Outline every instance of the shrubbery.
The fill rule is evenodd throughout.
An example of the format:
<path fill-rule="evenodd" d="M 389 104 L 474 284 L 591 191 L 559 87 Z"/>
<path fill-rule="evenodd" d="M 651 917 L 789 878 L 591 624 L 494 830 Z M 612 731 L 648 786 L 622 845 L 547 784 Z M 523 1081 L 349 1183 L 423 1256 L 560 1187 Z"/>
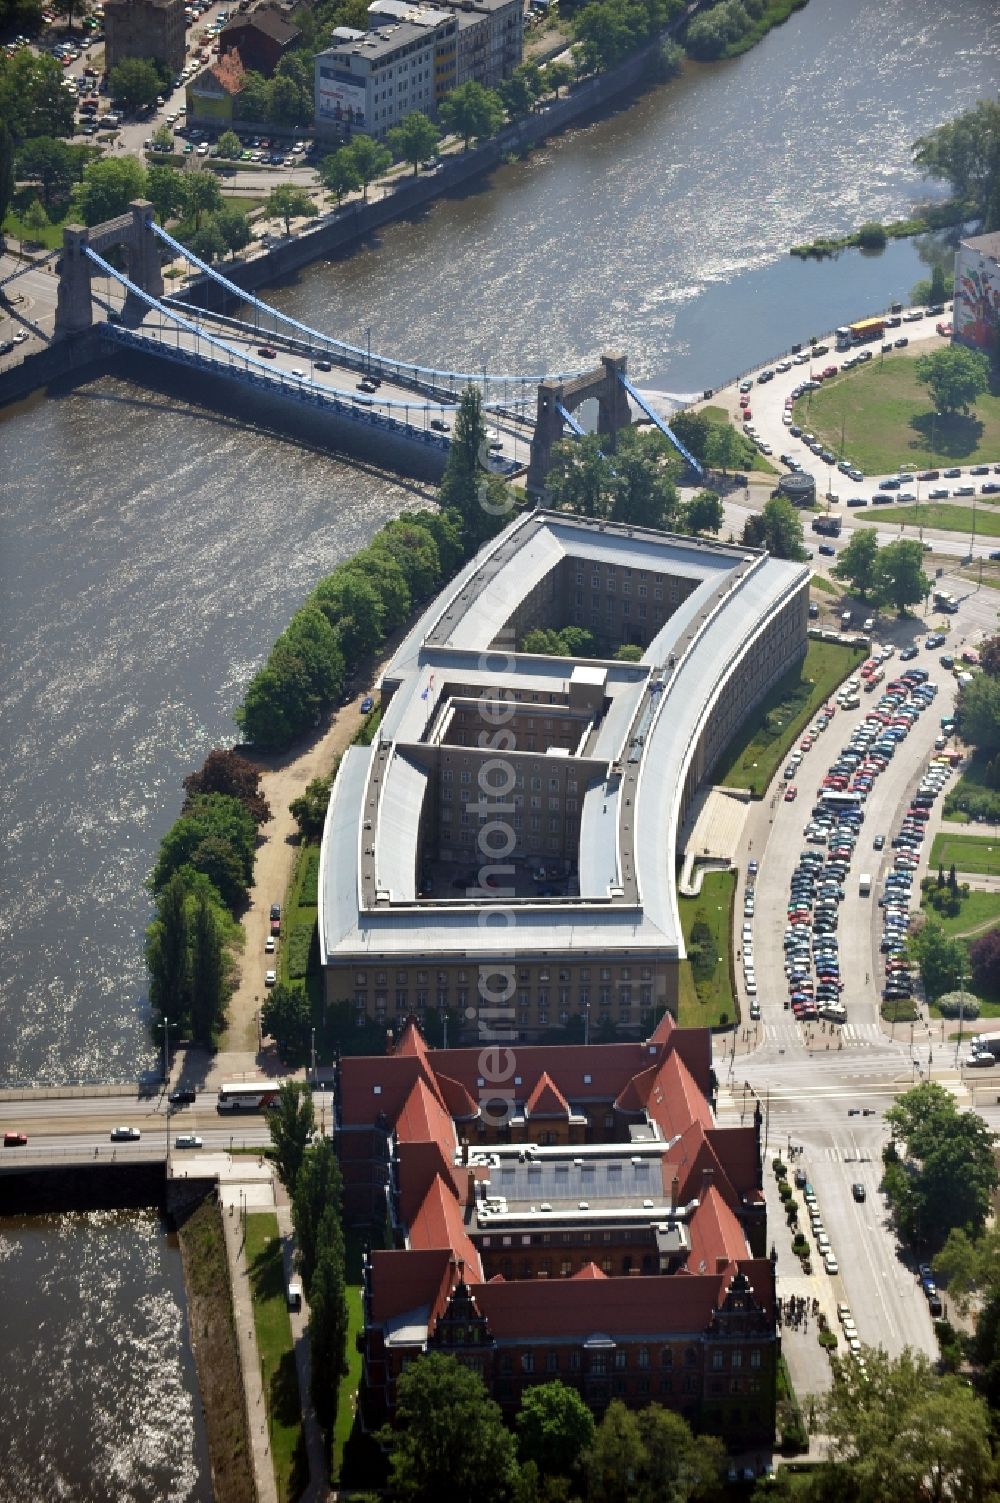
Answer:
<path fill-rule="evenodd" d="M 938 998 L 936 1004 L 942 1016 L 949 1019 L 962 1017 L 967 1020 L 973 1020 L 979 1017 L 981 1012 L 981 1002 L 971 991 L 951 991 Z"/>

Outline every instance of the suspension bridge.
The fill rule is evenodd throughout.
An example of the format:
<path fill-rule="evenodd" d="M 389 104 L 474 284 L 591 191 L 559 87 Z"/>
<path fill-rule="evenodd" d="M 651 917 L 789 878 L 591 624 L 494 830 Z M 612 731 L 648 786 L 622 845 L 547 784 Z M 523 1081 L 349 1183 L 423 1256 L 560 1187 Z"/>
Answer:
<path fill-rule="evenodd" d="M 401 360 L 312 328 L 260 299 L 195 254 L 155 221 L 151 204 L 138 200 L 119 218 L 91 228 L 66 227 L 61 261 L 55 329 L 56 339 L 94 329 L 110 347 L 172 363 L 241 392 L 243 408 L 279 428 L 294 415 L 336 447 L 359 450 L 406 472 L 437 476 L 444 468 L 451 442 L 450 431 L 463 391 L 471 386 L 479 390 L 488 432 L 487 468 L 508 476 L 525 471 L 529 493 L 542 494 L 554 442 L 585 432 L 574 410 L 596 399 L 598 433 L 611 436 L 633 422 L 633 406 L 662 431 L 699 480 L 702 468 L 638 389 L 627 379 L 625 356 L 604 356 L 596 370 L 561 373 L 504 373 L 442 369 Z M 163 261 L 183 262 L 230 312 L 215 311 L 164 289 Z"/>

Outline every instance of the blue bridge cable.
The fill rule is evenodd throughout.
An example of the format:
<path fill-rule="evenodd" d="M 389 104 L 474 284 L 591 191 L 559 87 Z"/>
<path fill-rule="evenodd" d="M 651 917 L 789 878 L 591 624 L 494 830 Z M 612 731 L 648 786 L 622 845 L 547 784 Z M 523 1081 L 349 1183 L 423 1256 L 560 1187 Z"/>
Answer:
<path fill-rule="evenodd" d="M 560 403 L 555 403 L 556 410 L 564 422 L 570 429 L 576 437 L 581 437 L 585 436 L 585 430 L 569 411 L 564 408 Z"/>
<path fill-rule="evenodd" d="M 240 351 L 207 333 L 198 325 L 165 307 L 89 247 L 85 247 L 85 254 L 107 276 L 111 276 L 149 308 L 161 314 L 165 319 L 227 356 L 226 368 L 232 371 L 234 359 L 246 366 L 248 375 L 251 367 L 266 377 L 268 385 L 279 385 L 282 391 L 329 402 L 331 406 L 347 409 L 354 416 L 373 418 L 372 403 L 359 403 L 354 393 L 289 377 L 248 353 Z M 111 324 L 114 339 L 156 348 L 166 358 L 173 358 L 172 352 L 163 342 Z M 384 398 L 377 403 L 379 407 L 428 412 L 438 410 L 438 404 L 407 402 Z M 423 430 L 387 417 L 384 421 L 402 429 L 421 434 Z M 434 440 L 443 448 L 450 448 L 449 440 L 433 435 Z M 223 364 L 201 356 L 197 349 L 191 355 L 212 364 Z"/>
<path fill-rule="evenodd" d="M 701 480 L 705 480 L 705 472 L 703 466 L 690 452 L 671 429 L 664 419 L 654 411 L 645 397 L 623 374 L 619 373 L 618 379 L 627 393 L 665 436 Z"/>
<path fill-rule="evenodd" d="M 267 304 L 217 271 L 172 236 L 160 225 L 153 222 L 151 227 L 156 235 L 181 256 L 241 300 L 295 329 L 314 343 L 318 341 L 363 361 L 369 360 L 366 350 L 315 330 Z M 448 371 L 395 360 L 374 354 L 370 359 L 384 369 L 411 372 L 416 377 L 437 378 L 469 384 L 482 384 L 483 371 L 473 373 Z M 546 380 L 570 380 L 580 372 L 571 372 L 552 375 L 488 374 L 487 382 L 530 385 L 536 385 Z"/>

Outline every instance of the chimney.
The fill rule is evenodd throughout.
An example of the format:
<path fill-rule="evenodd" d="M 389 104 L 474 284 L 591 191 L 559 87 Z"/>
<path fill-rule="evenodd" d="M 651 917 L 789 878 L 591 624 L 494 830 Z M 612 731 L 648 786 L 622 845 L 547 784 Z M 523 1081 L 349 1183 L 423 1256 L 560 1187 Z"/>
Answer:
<path fill-rule="evenodd" d="M 475 1169 L 469 1167 L 467 1176 L 468 1190 L 468 1204 L 475 1205 L 477 1198 L 477 1186 L 478 1182 Z"/>
<path fill-rule="evenodd" d="M 386 1056 L 392 1056 L 394 1052 L 394 1043 L 392 1029 L 387 1029 L 385 1037 L 385 1052 Z"/>
<path fill-rule="evenodd" d="M 469 1161 L 469 1140 L 463 1137 L 460 1141 L 461 1164 L 468 1165 Z"/>
<path fill-rule="evenodd" d="M 727 1271 L 729 1264 L 729 1260 L 724 1256 L 716 1256 L 716 1273 L 721 1276 L 723 1274 Z"/>
<path fill-rule="evenodd" d="M 713 1170 L 709 1168 L 705 1168 L 702 1172 L 701 1197 L 699 1198 L 704 1199 L 713 1182 L 714 1176 Z"/>
<path fill-rule="evenodd" d="M 675 1174 L 671 1180 L 670 1193 L 670 1206 L 671 1212 L 676 1211 L 679 1192 L 679 1177 Z"/>

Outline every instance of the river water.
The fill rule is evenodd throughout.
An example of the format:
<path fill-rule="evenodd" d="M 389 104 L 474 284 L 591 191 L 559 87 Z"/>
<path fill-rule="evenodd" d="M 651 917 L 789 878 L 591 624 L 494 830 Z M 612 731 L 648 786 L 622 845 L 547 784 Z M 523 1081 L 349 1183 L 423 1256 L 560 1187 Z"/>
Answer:
<path fill-rule="evenodd" d="M 153 1211 L 97 1211 L 0 1222 L 0 1352 L 0 1503 L 113 1503 L 210 1503 L 212 1492 L 203 1419 L 197 1398 L 194 1362 L 188 1339 L 180 1253 Z"/>
<path fill-rule="evenodd" d="M 212 745 L 235 737 L 231 712 L 249 675 L 314 581 L 422 493 L 420 488 L 250 429 L 232 413 L 202 411 L 162 384 L 155 390 L 115 377 L 0 412 L 0 707 L 4 777 L 0 927 L 0 1081 L 129 1079 L 155 1058 L 148 1035 L 141 937 L 150 912 L 143 886 L 160 837 L 180 808 L 180 781 Z M 574 369 L 610 348 L 627 350 L 631 375 L 652 389 L 691 393 L 905 293 L 927 271 L 914 242 L 818 265 L 788 258 L 789 244 L 904 214 L 924 189 L 910 162 L 910 142 L 980 97 L 995 95 L 1000 72 L 1000 17 L 992 0 L 943 7 L 938 0 L 813 0 L 755 50 L 730 64 L 695 68 L 632 105 L 562 137 L 413 221 L 388 228 L 352 258 L 309 269 L 273 299 L 312 324 L 425 363 L 510 370 Z M 85 1500 L 127 1446 L 117 1500 L 205 1496 L 188 1360 L 178 1326 L 180 1278 L 160 1235 L 83 1220 L 3 1230 L 6 1384 L 46 1402 L 2 1430 L 17 1452 L 0 1480 L 16 1496 Z M 126 1385 L 159 1398 L 140 1461 L 118 1423 Z M 65 1421 L 85 1413 L 93 1450 L 75 1474 L 66 1462 Z M 123 1299 L 114 1272 L 135 1243 L 143 1277 Z M 37 1340 L 38 1327 L 75 1332 L 73 1343 Z M 182 1459 L 170 1449 L 179 1430 L 193 1438 Z M 155 1478 L 171 1473 L 176 1491 L 155 1492 Z M 49 1299 L 31 1299 L 36 1280 Z"/>

